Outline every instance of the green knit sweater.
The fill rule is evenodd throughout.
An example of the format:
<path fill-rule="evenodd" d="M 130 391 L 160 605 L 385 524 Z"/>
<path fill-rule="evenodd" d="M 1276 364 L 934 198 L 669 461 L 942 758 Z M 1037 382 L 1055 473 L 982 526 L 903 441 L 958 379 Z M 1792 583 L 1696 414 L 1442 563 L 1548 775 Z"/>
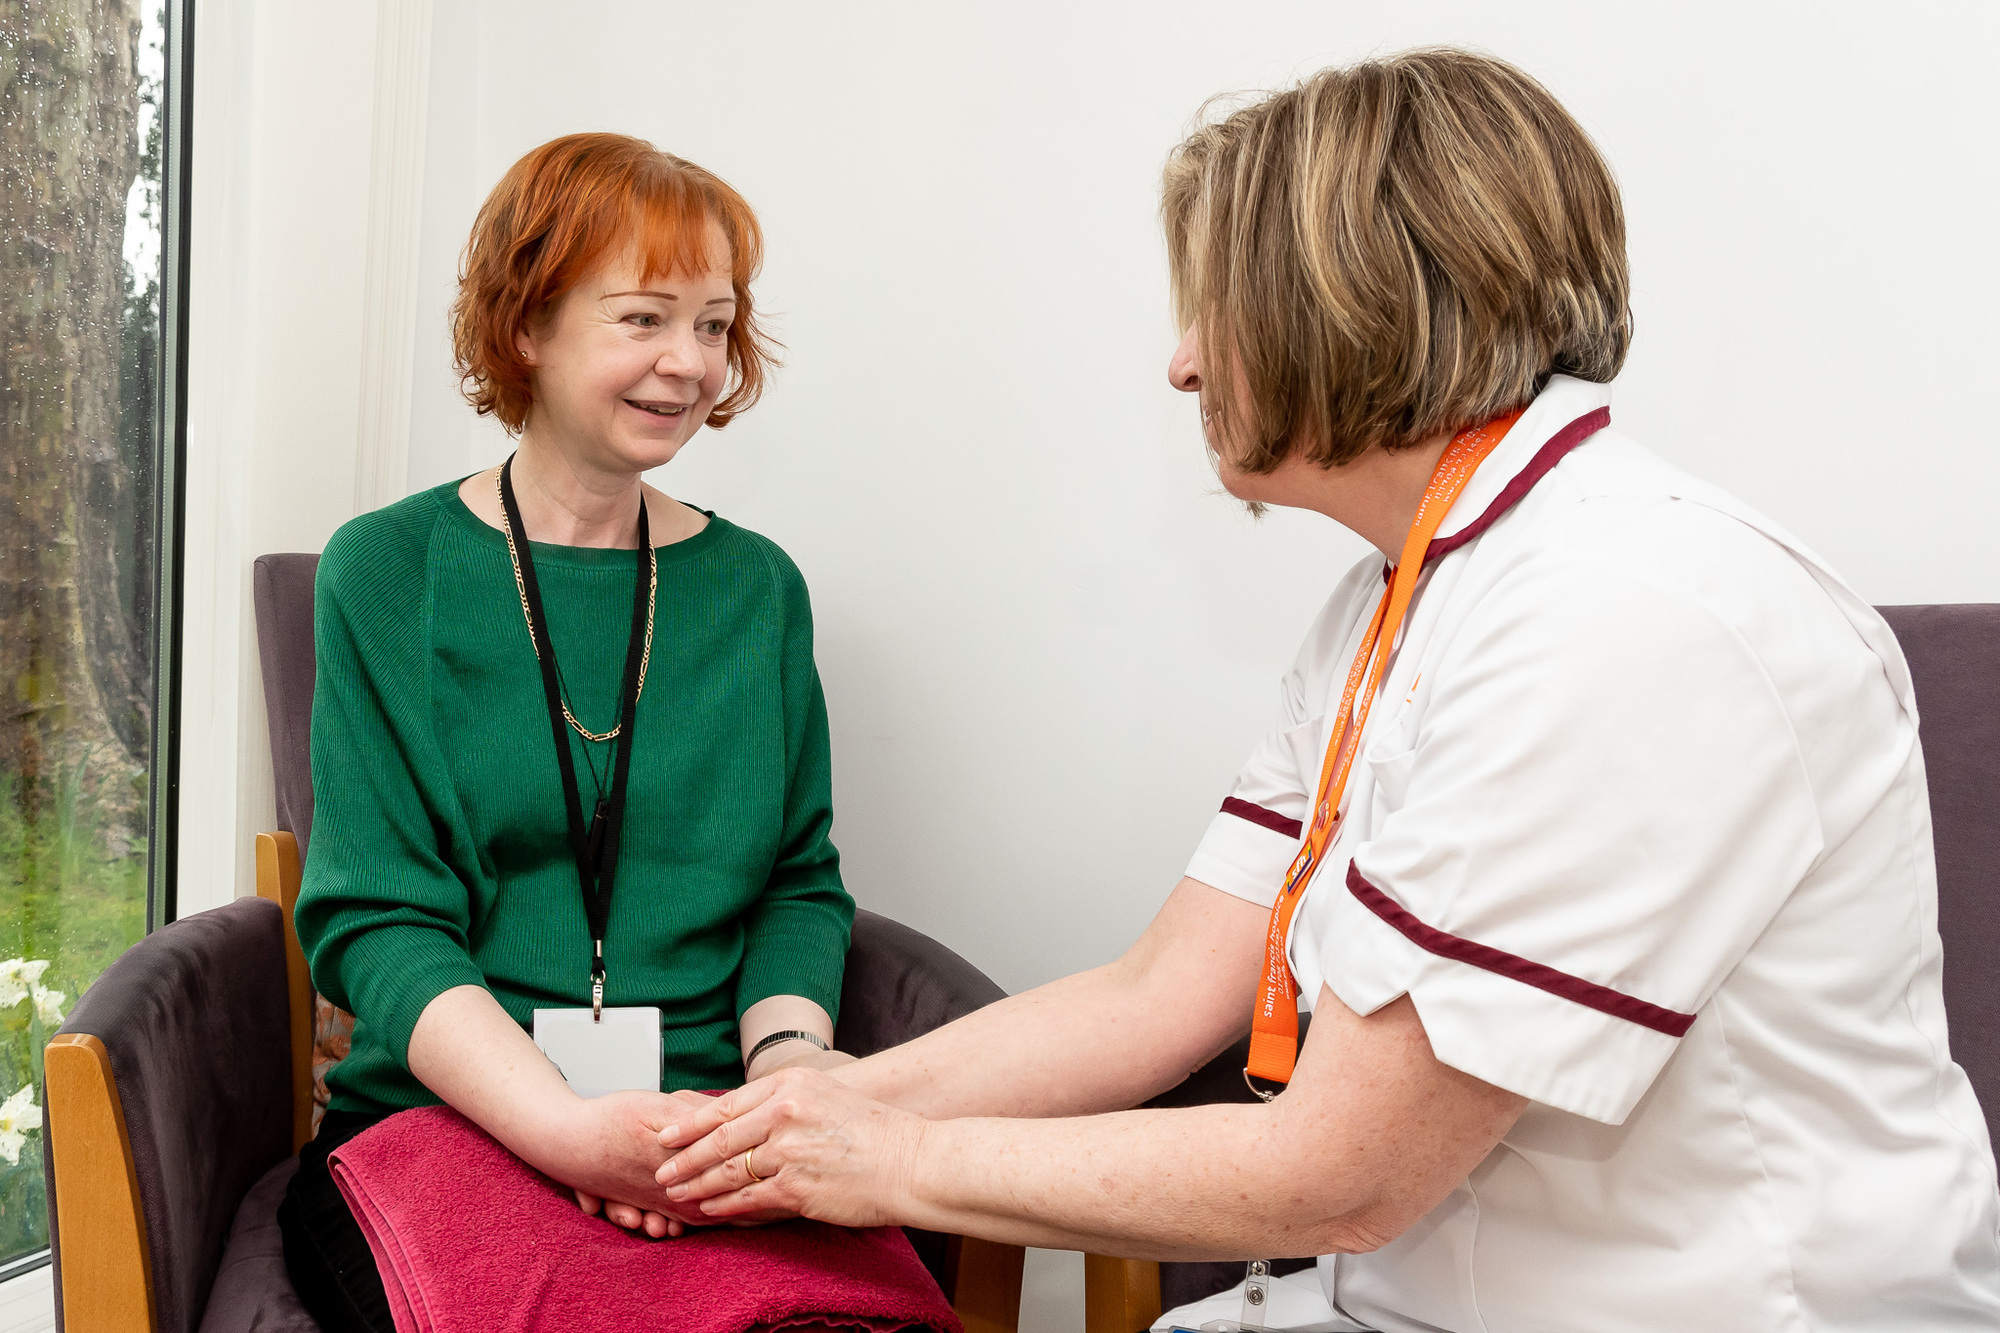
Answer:
<path fill-rule="evenodd" d="M 417 1018 L 436 995 L 461 984 L 483 985 L 525 1027 L 534 1008 L 589 1004 L 590 943 L 540 677 L 502 534 L 472 515 L 450 483 L 349 522 L 329 542 L 318 569 L 312 755 L 315 814 L 296 920 L 316 988 L 356 1017 L 351 1053 L 327 1078 L 335 1109 L 380 1113 L 438 1101 L 407 1069 L 407 1048 Z M 796 566 L 768 540 L 713 516 L 702 533 L 659 549 L 656 632 L 636 725 L 618 873 L 605 942 L 607 1004 L 661 1007 L 666 1089 L 732 1087 L 742 1079 L 736 1024 L 745 1008 L 774 994 L 804 995 L 836 1016 L 853 905 L 841 882 L 831 826 L 829 739 L 806 588 Z M 634 552 L 535 544 L 532 553 L 567 696 L 582 725 L 601 731 L 614 724 L 633 598 Z M 594 804 L 590 759 L 609 785 L 607 750 L 569 734 L 586 811 Z"/>

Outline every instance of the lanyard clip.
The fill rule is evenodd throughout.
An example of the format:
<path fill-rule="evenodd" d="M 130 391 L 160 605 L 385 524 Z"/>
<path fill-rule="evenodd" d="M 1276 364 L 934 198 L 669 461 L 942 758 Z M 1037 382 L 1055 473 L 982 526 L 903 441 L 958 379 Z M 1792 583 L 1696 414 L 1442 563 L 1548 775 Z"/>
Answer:
<path fill-rule="evenodd" d="M 1252 1074 L 1247 1066 L 1243 1068 L 1243 1075 L 1246 1086 L 1261 1102 L 1268 1103 L 1274 1101 L 1277 1096 L 1284 1091 L 1286 1085 L 1275 1080 L 1264 1079 Z M 1256 1085 L 1259 1081 L 1273 1083 L 1273 1087 L 1269 1091 Z"/>
<path fill-rule="evenodd" d="M 592 1000 L 593 1022 L 601 1023 L 602 1017 L 605 972 L 602 954 L 602 941 L 594 941 L 595 947 L 595 954 L 592 972 Z"/>
<path fill-rule="evenodd" d="M 1243 1303 L 1239 1322 L 1244 1330 L 1263 1328 L 1262 1320 L 1267 1314 L 1266 1308 L 1271 1265 L 1266 1260 L 1254 1260 L 1247 1263 Z"/>

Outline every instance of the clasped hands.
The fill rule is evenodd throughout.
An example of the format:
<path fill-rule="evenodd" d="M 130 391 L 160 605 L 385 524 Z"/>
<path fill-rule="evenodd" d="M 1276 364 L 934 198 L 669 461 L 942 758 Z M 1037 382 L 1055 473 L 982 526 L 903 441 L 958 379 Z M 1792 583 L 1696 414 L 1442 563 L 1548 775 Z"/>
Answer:
<path fill-rule="evenodd" d="M 724 1224 L 745 1226 L 798 1216 L 849 1226 L 885 1225 L 902 1217 L 925 1124 L 921 1118 L 868 1099 L 825 1070 L 787 1068 L 720 1096 L 685 1091 L 662 1097 L 645 1094 L 614 1094 L 598 1103 L 635 1103 L 603 1107 L 625 1123 L 616 1187 L 573 1182 L 581 1207 L 622 1227 L 658 1237 L 679 1235 L 690 1227 Z M 652 1189 L 632 1188 L 633 1166 L 653 1160 Z"/>

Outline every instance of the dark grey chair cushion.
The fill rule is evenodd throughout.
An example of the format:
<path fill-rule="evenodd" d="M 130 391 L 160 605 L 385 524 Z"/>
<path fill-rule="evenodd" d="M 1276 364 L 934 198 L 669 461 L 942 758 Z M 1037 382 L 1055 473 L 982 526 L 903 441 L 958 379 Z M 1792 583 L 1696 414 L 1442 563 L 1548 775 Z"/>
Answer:
<path fill-rule="evenodd" d="M 865 909 L 857 909 L 845 969 L 835 1043 L 841 1050 L 864 1056 L 905 1042 L 1004 997 L 1004 990 L 950 949 L 915 930 Z"/>
<path fill-rule="evenodd" d="M 2000 604 L 1880 607 L 1897 635 L 1911 669 L 1918 705 L 1931 809 L 1938 878 L 1938 920 L 1944 948 L 1944 987 L 1953 1059 L 1965 1069 L 1982 1104 L 1994 1142 L 2000 1142 Z"/>
<path fill-rule="evenodd" d="M 196 1333 L 232 1222 L 250 1186 L 292 1151 L 287 1001 L 281 913 L 275 904 L 253 897 L 189 917 L 152 933 L 118 958 L 80 998 L 61 1032 L 95 1034 L 107 1047 L 129 1134 L 150 1251 L 159 1333 Z"/>
<path fill-rule="evenodd" d="M 276 1213 L 299 1162 L 295 1155 L 275 1165 L 250 1188 L 236 1214 L 198 1333 L 320 1333 L 320 1328 L 302 1306 L 289 1283 Z"/>
<path fill-rule="evenodd" d="M 911 928 L 864 909 L 857 909 L 845 970 L 835 1041 L 840 1050 L 863 1056 L 906 1042 L 1005 996 L 1000 987 L 950 949 Z M 941 1285 L 946 1285 L 950 1268 L 946 1235 L 915 1228 L 905 1228 L 914 1250 Z"/>
<path fill-rule="evenodd" d="M 313 810 L 310 750 L 311 703 L 315 683 L 314 588 L 318 554 L 271 554 L 257 558 L 254 569 L 254 596 L 259 650 L 273 758 L 278 828 L 295 834 L 302 860 L 309 844 Z"/>

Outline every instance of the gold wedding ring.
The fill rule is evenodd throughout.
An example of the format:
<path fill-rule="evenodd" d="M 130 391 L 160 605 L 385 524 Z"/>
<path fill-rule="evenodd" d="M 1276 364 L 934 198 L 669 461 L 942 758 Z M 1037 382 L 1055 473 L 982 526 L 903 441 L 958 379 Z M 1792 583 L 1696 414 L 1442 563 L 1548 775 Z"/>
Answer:
<path fill-rule="evenodd" d="M 768 1178 L 760 1176 L 755 1172 L 753 1159 L 754 1147 L 743 1153 L 743 1165 L 746 1173 L 752 1182 L 760 1182 Z"/>

